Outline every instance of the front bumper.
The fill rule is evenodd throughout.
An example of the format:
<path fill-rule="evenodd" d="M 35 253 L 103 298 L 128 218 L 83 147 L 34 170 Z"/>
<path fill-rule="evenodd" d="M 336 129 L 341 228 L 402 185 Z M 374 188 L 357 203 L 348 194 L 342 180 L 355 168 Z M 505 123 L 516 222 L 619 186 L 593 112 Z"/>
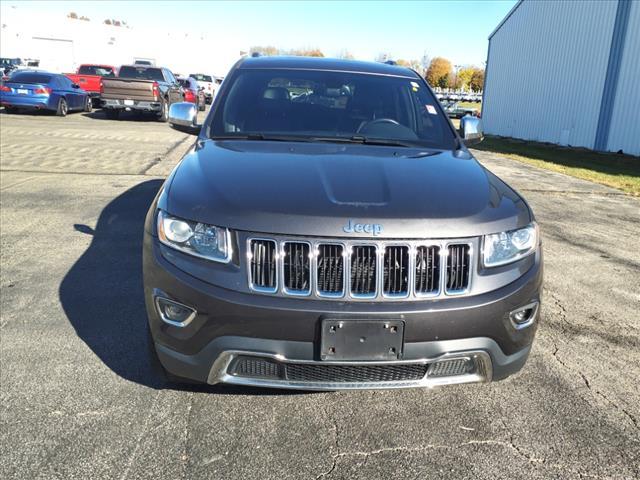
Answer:
<path fill-rule="evenodd" d="M 540 250 L 532 267 L 516 281 L 500 289 L 481 295 L 414 302 L 341 302 L 265 296 L 229 290 L 201 281 L 179 269 L 163 257 L 157 239 L 145 232 L 144 260 L 145 298 L 151 331 L 159 359 L 165 368 L 174 375 L 210 384 L 223 383 L 297 389 L 324 390 L 371 388 L 398 388 L 500 380 L 520 370 L 527 359 L 538 323 L 539 308 L 531 325 L 522 329 L 515 328 L 509 318 L 509 312 L 533 302 L 539 302 L 542 278 L 542 254 Z M 350 319 L 400 319 L 405 323 L 402 359 L 388 362 L 330 362 L 319 359 L 320 323 L 327 317 Z M 336 382 L 324 377 L 293 377 L 288 374 L 288 365 L 301 365 L 315 374 L 329 366 L 348 366 L 356 371 L 361 367 L 416 365 L 423 366 L 425 374 L 418 378 L 388 380 L 386 376 Z M 172 299 L 196 309 L 198 313 L 188 325 L 182 328 L 167 324 L 160 319 L 154 301 L 156 296 Z M 237 374 L 233 367 L 237 357 L 254 357 L 282 374 L 256 375 Z M 433 377 L 429 373 L 439 361 L 468 358 L 467 369 L 454 375 Z"/>

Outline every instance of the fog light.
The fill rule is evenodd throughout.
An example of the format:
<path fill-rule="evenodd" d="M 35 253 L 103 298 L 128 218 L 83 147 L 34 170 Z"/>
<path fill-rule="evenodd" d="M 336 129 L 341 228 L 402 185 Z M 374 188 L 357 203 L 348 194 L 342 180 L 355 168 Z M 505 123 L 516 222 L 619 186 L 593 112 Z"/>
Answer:
<path fill-rule="evenodd" d="M 161 297 L 156 297 L 155 300 L 157 310 L 161 318 L 164 322 L 174 326 L 183 327 L 187 326 L 192 321 L 196 314 L 196 310 L 177 302 Z"/>
<path fill-rule="evenodd" d="M 527 327 L 531 325 L 535 320 L 536 315 L 538 310 L 539 304 L 538 302 L 534 302 L 511 312 L 509 316 L 512 324 L 516 329 L 522 329 Z"/>

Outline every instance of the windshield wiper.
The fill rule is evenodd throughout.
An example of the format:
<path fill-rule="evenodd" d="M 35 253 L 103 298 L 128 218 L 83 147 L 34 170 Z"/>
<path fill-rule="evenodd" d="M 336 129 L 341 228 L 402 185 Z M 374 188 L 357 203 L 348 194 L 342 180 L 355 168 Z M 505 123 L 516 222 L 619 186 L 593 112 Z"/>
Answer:
<path fill-rule="evenodd" d="M 357 135 L 349 137 L 341 136 L 326 136 L 328 137 L 312 136 L 280 135 L 273 135 L 261 133 L 248 133 L 244 134 L 211 136 L 211 140 L 249 140 L 272 141 L 295 142 L 326 142 L 341 143 L 364 144 L 386 146 L 392 146 L 412 148 L 422 148 L 422 146 L 417 144 L 400 140 L 371 138 L 363 136 Z"/>
<path fill-rule="evenodd" d="M 249 140 L 272 141 L 295 142 L 309 142 L 314 141 L 309 137 L 298 136 L 276 135 L 267 135 L 260 133 L 247 133 L 249 134 L 244 134 L 217 136 L 212 136 L 211 139 L 214 140 Z"/>
<path fill-rule="evenodd" d="M 356 135 L 351 137 L 342 137 L 338 136 L 334 137 L 313 137 L 312 141 L 318 141 L 342 143 L 368 144 L 372 145 L 389 146 L 396 146 L 414 148 L 419 148 L 419 146 L 413 143 L 400 140 L 390 139 L 382 139 L 365 137 L 365 136 Z"/>

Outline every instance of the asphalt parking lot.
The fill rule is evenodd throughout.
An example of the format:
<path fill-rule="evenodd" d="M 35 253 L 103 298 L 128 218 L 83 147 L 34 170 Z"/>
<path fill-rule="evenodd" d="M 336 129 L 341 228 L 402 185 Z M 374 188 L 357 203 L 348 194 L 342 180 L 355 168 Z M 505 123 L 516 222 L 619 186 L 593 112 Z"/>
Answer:
<path fill-rule="evenodd" d="M 321 393 L 311 394 L 223 387 L 176 388 L 162 383 L 148 363 L 141 275 L 141 234 L 144 215 L 162 181 L 194 139 L 154 120 L 129 117 L 110 122 L 99 112 L 61 117 L 46 115 L 10 115 L 0 112 L 1 168 L 0 182 L 1 298 L 0 347 L 1 444 L 0 473 L 1 478 L 58 479 L 141 479 L 145 478 L 224 479 L 259 479 L 596 478 L 628 479 L 640 477 L 640 201 L 608 188 L 480 152 L 476 155 L 486 166 L 524 194 L 537 214 L 543 234 L 546 269 L 542 321 L 529 362 L 521 373 L 501 383 L 418 390 Z"/>

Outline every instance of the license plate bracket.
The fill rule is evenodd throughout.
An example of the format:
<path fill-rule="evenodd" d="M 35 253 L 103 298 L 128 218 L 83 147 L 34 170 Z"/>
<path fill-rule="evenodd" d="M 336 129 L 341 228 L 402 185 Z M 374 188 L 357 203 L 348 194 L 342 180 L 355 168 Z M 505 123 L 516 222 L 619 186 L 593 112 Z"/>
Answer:
<path fill-rule="evenodd" d="M 29 90 L 27 89 L 16 89 L 16 93 L 19 94 L 25 95 L 29 94 Z"/>
<path fill-rule="evenodd" d="M 383 319 L 379 320 L 323 319 L 321 325 L 321 337 L 320 356 L 322 360 L 331 361 L 389 361 L 401 359 L 403 351 L 404 325 L 403 320 L 393 320 Z"/>

